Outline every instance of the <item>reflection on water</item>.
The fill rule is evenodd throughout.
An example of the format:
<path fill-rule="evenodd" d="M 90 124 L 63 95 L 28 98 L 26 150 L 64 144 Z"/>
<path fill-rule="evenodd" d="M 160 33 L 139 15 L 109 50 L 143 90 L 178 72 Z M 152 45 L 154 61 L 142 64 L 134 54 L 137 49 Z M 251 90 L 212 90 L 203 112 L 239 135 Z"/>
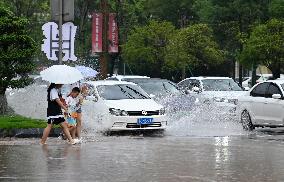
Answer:
<path fill-rule="evenodd" d="M 217 172 L 218 170 L 218 173 L 222 173 L 222 171 L 219 171 L 220 169 L 225 170 L 224 168 L 225 164 L 229 161 L 229 146 L 230 138 L 227 136 L 223 137 L 215 137 L 215 167 Z"/>
<path fill-rule="evenodd" d="M 284 159 L 283 155 L 284 151 L 284 144 L 276 141 L 262 140 L 252 140 L 238 136 L 232 137 L 206 137 L 202 138 L 192 137 L 178 137 L 168 136 L 163 138 L 145 137 L 102 137 L 96 142 L 87 142 L 81 145 L 72 146 L 62 143 L 60 144 L 56 143 L 57 139 L 52 139 L 49 145 L 45 146 L 33 145 L 18 145 L 14 146 L 0 145 L 0 180 L 15 179 L 19 181 L 108 181 L 160 181 L 164 182 L 181 181 L 248 181 L 252 182 L 265 181 L 283 181 L 284 177 Z"/>

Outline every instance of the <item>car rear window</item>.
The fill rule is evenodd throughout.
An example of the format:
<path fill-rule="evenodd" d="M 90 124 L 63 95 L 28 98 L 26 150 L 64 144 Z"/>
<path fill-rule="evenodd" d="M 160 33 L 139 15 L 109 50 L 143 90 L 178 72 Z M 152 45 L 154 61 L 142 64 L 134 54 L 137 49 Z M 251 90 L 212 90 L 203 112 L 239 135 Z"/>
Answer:
<path fill-rule="evenodd" d="M 232 79 L 206 79 L 202 81 L 203 83 L 203 89 L 206 91 L 243 91 L 243 89 Z"/>

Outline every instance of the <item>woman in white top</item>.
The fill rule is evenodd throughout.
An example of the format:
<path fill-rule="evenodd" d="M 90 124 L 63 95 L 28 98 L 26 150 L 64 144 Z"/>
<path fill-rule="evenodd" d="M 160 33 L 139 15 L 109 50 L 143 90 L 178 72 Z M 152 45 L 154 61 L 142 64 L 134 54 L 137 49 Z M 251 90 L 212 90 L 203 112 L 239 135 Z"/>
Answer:
<path fill-rule="evenodd" d="M 60 95 L 58 91 L 62 86 L 62 84 L 57 84 L 51 83 L 47 91 L 48 92 L 47 95 L 48 106 L 47 111 L 47 126 L 44 130 L 43 135 L 41 140 L 41 144 L 46 144 L 47 136 L 48 138 L 51 128 L 52 130 L 53 124 L 60 125 L 65 135 L 68 139 L 70 143 L 71 144 L 75 144 L 77 143 L 76 140 L 73 140 L 68 129 L 67 124 L 65 121 L 62 111 L 63 108 L 66 111 L 64 112 L 68 112 L 68 110 L 60 100 Z"/>

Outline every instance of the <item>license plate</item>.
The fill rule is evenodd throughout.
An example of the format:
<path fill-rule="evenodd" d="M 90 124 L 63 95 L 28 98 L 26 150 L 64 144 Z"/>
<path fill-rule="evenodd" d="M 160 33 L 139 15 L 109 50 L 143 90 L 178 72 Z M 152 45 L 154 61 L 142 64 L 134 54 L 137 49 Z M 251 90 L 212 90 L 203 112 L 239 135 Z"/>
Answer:
<path fill-rule="evenodd" d="M 139 118 L 137 121 L 138 124 L 141 125 L 148 124 L 152 124 L 153 122 L 153 118 Z"/>

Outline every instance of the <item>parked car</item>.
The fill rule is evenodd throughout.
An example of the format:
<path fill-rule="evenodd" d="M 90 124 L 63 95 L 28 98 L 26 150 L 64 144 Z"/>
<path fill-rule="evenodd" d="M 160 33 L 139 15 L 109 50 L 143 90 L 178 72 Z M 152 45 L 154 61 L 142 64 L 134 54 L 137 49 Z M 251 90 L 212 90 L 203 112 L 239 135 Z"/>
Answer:
<path fill-rule="evenodd" d="M 236 113 L 236 106 L 238 102 L 238 97 L 245 94 L 245 92 L 232 78 L 226 77 L 192 77 L 184 80 L 183 80 L 177 84 L 180 88 L 180 89 L 190 93 L 195 93 L 202 97 L 205 103 L 211 104 L 215 104 L 218 108 L 218 114 L 231 114 L 235 115 Z"/>
<path fill-rule="evenodd" d="M 145 91 L 153 98 L 161 96 L 163 97 L 167 95 L 177 95 L 184 94 L 178 88 L 178 86 L 174 83 L 170 81 L 165 79 L 153 78 L 143 78 L 145 79 L 137 78 L 126 78 L 125 81 L 136 83 L 138 85 Z"/>
<path fill-rule="evenodd" d="M 284 106 L 284 80 L 271 80 L 260 83 L 256 84 L 248 93 L 241 97 L 239 99 L 238 109 L 240 114 L 240 119 L 244 129 L 247 130 L 252 130 L 256 127 L 279 127 L 284 126 L 284 114 L 283 110 Z"/>
<path fill-rule="evenodd" d="M 106 80 L 121 81 L 127 81 L 129 79 L 140 79 L 151 78 L 146 76 L 132 75 L 113 75 L 113 76 L 106 78 Z"/>
<path fill-rule="evenodd" d="M 136 84 L 122 81 L 93 81 L 84 83 L 89 89 L 89 96 L 86 97 L 86 101 L 85 105 L 92 108 L 93 115 L 98 116 L 102 122 L 109 124 L 109 128 L 111 131 L 132 130 L 165 130 L 167 123 L 165 112 L 163 106 L 157 103 L 142 89 Z"/>
<path fill-rule="evenodd" d="M 171 81 L 165 79 L 153 78 L 149 78 L 147 79 L 127 79 L 125 80 L 131 82 L 135 83 L 141 87 L 152 98 L 157 102 L 162 105 L 166 108 L 167 113 L 173 114 L 177 112 L 182 114 L 182 111 L 187 112 L 189 112 L 198 100 L 197 98 L 191 95 L 186 95 L 183 91 L 179 90 L 177 85 Z"/>

